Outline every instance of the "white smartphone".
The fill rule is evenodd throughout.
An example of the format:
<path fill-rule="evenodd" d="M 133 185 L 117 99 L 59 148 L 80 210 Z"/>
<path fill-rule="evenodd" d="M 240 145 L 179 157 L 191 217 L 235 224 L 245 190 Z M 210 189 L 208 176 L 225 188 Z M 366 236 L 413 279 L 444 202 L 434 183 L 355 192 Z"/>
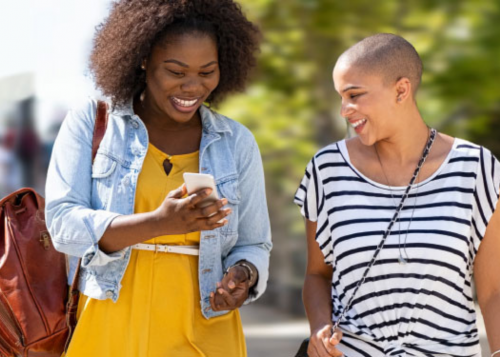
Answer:
<path fill-rule="evenodd" d="M 197 205 L 202 208 L 207 206 L 211 204 L 219 199 L 216 188 L 215 181 L 213 176 L 209 174 L 189 173 L 184 173 L 183 176 L 186 187 L 189 195 L 206 188 L 211 188 L 212 190 L 209 196 L 208 196 Z"/>

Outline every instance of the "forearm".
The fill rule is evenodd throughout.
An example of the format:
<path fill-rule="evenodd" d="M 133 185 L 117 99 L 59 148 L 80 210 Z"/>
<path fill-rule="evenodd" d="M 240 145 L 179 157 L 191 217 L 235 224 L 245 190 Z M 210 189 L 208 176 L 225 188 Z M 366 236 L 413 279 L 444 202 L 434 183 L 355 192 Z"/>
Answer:
<path fill-rule="evenodd" d="M 110 253 L 118 251 L 135 244 L 140 243 L 155 237 L 162 235 L 159 229 L 158 221 L 153 212 L 149 212 L 145 213 L 142 213 L 130 215 L 119 216 L 114 219 L 104 233 L 99 242 L 99 248 L 106 253 Z"/>
<path fill-rule="evenodd" d="M 496 351 L 500 350 L 500 293 L 497 293 L 485 301 L 481 301 L 479 303 L 484 320 L 490 349 L 492 353 Z"/>
<path fill-rule="evenodd" d="M 331 290 L 331 281 L 320 275 L 312 274 L 308 274 L 305 279 L 303 291 L 303 300 L 307 316 L 309 321 L 311 332 L 332 323 Z"/>

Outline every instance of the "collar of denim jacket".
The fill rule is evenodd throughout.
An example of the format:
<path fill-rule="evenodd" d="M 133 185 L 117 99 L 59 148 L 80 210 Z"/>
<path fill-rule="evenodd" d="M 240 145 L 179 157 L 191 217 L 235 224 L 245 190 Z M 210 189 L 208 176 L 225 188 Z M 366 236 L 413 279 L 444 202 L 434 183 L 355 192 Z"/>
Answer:
<path fill-rule="evenodd" d="M 201 117 L 203 129 L 206 133 L 212 133 L 214 132 L 219 133 L 228 132 L 231 136 L 233 133 L 228 123 L 229 121 L 219 114 L 213 111 L 205 105 L 202 105 L 199 110 Z M 120 116 L 125 117 L 127 116 L 131 118 L 135 115 L 133 108 L 133 99 L 132 99 L 124 105 L 114 107 L 111 111 L 112 114 Z"/>

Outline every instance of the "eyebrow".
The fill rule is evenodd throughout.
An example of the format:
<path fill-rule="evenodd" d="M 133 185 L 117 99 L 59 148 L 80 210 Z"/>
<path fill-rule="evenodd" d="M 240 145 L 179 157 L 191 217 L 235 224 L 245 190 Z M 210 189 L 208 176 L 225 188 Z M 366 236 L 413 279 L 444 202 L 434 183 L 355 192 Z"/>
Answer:
<path fill-rule="evenodd" d="M 350 86 L 348 87 L 343 89 L 342 92 L 343 93 L 348 92 L 346 91 L 360 89 L 363 87 L 355 86 Z"/>
<path fill-rule="evenodd" d="M 164 63 L 173 63 L 185 68 L 189 68 L 189 65 L 188 65 L 184 63 L 174 59 L 172 59 L 164 61 Z M 214 64 L 217 64 L 217 61 L 212 61 L 200 67 L 201 68 L 205 68 L 210 66 Z"/>

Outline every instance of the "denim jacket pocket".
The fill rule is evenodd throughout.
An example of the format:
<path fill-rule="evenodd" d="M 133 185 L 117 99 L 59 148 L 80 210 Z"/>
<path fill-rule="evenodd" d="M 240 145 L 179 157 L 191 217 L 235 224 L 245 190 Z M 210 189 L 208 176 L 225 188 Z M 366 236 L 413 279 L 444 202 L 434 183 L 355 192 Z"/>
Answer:
<path fill-rule="evenodd" d="M 117 163 L 115 160 L 103 154 L 97 154 L 92 167 L 92 178 L 105 178 L 111 175 L 114 171 L 116 169 Z"/>
<path fill-rule="evenodd" d="M 106 208 L 113 189 L 113 173 L 117 170 L 118 162 L 112 158 L 103 154 L 98 153 L 93 164 L 92 169 L 92 207 L 95 209 L 104 209 Z"/>
<path fill-rule="evenodd" d="M 223 208 L 231 208 L 232 212 L 227 218 L 228 224 L 220 229 L 223 236 L 224 240 L 232 240 L 228 238 L 234 237 L 237 233 L 238 229 L 238 206 L 240 202 L 240 196 L 238 188 L 238 179 L 234 179 L 217 184 L 217 188 L 220 198 L 225 198 L 228 200 L 228 204 Z"/>
<path fill-rule="evenodd" d="M 225 198 L 228 200 L 229 204 L 233 204 L 235 205 L 239 204 L 240 200 L 240 195 L 238 189 L 238 181 L 237 179 L 233 179 L 231 180 L 222 182 L 222 183 L 217 184 L 217 187 L 221 198 Z"/>

